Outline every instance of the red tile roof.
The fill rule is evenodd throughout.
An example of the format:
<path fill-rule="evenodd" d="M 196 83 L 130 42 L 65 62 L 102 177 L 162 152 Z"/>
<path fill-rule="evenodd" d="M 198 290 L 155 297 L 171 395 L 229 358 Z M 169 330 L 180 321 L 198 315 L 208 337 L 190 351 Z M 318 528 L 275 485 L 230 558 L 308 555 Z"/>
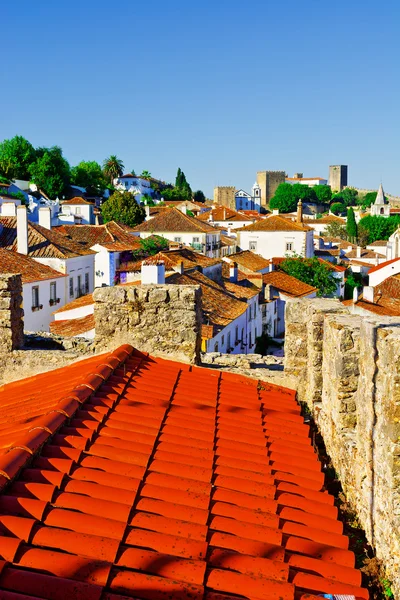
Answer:
<path fill-rule="evenodd" d="M 93 295 L 94 294 L 87 294 L 85 295 L 80 297 L 73 300 L 57 310 L 52 313 L 54 314 L 59 313 L 67 311 L 92 304 L 94 304 Z"/>
<path fill-rule="evenodd" d="M 324 490 L 324 475 L 311 442 L 309 426 L 305 424 L 293 391 L 244 377 L 153 358 L 123 346 L 111 355 L 97 356 L 62 369 L 5 386 L 0 392 L 3 414 L 2 424 L 8 452 L 0 456 L 0 587 L 3 600 L 31 599 L 64 600 L 124 600 L 135 598 L 151 600 L 229 600 L 238 598 L 256 600 L 299 600 L 325 593 L 354 595 L 358 599 L 368 599 L 345 535 L 332 497 Z M 24 410 L 22 431 L 16 424 Z"/>
<path fill-rule="evenodd" d="M 310 227 L 302 223 L 298 223 L 294 221 L 290 220 L 279 215 L 273 215 L 268 217 L 245 227 L 235 230 L 240 232 L 255 231 L 313 231 Z"/>
<path fill-rule="evenodd" d="M 396 258 L 383 262 L 376 266 L 370 269 L 369 274 L 372 273 L 373 273 L 383 268 L 400 260 L 400 258 Z"/>
<path fill-rule="evenodd" d="M 309 296 L 312 293 L 317 292 L 317 288 L 313 287 L 282 271 L 274 271 L 263 274 L 263 283 L 271 285 L 278 290 L 283 292 L 285 294 L 295 297 Z"/>
<path fill-rule="evenodd" d="M 42 264 L 30 257 L 22 254 L 1 248 L 0 249 L 0 273 L 10 273 L 14 274 L 19 273 L 21 274 L 23 284 L 37 281 L 61 278 L 62 277 L 66 277 L 68 276 L 59 272 L 46 265 Z"/>
<path fill-rule="evenodd" d="M 32 223 L 28 221 L 28 238 L 29 256 L 40 258 L 56 258 L 63 259 L 96 253 L 89 249 L 85 248 L 62 235 L 54 229 L 49 230 L 37 224 Z M 0 217 L 0 225 L 3 226 L 0 232 L 0 246 L 9 250 L 17 251 L 17 217 Z"/>
<path fill-rule="evenodd" d="M 260 255 L 248 250 L 244 250 L 230 255 L 226 257 L 230 262 L 236 262 L 241 267 L 249 270 L 255 272 L 268 268 L 269 268 L 269 260 L 265 259 Z"/>
<path fill-rule="evenodd" d="M 177 208 L 168 208 L 163 210 L 156 216 L 148 221 L 142 223 L 134 228 L 135 231 L 160 233 L 167 232 L 193 232 L 212 233 L 217 234 L 219 230 L 216 230 L 206 222 L 202 222 L 197 218 L 184 214 Z"/>
<path fill-rule="evenodd" d="M 82 197 L 74 197 L 74 198 L 64 201 L 60 204 L 63 206 L 64 205 L 88 205 L 92 206 L 94 205 L 93 202 L 89 202 Z"/>
<path fill-rule="evenodd" d="M 121 251 L 136 249 L 140 249 L 140 238 L 132 233 L 133 229 L 125 225 L 112 221 L 102 225 L 63 225 L 55 228 L 56 231 L 76 243 L 84 247 L 90 248 L 96 244 L 100 244 L 110 250 Z"/>
<path fill-rule="evenodd" d="M 90 314 L 79 318 L 73 318 L 62 320 L 55 320 L 50 323 L 50 329 L 51 333 L 65 337 L 72 337 L 79 336 L 92 330 L 95 328 L 95 323 L 94 314 Z"/>
<path fill-rule="evenodd" d="M 210 211 L 204 212 L 200 214 L 197 218 L 200 220 L 209 222 L 210 218 L 211 214 L 214 221 L 220 221 L 243 222 L 247 222 L 251 223 L 252 219 L 248 216 L 237 211 L 224 206 L 218 206 Z"/>

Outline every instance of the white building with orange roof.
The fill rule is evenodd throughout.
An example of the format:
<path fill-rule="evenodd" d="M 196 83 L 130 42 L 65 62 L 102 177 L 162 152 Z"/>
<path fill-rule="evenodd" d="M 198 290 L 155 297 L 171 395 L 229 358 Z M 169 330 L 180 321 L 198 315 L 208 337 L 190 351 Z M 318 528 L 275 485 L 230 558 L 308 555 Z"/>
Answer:
<path fill-rule="evenodd" d="M 50 324 L 50 331 L 55 334 L 65 337 L 83 337 L 87 339 L 94 339 L 95 335 L 94 306 L 93 294 L 87 294 L 68 303 L 54 312 L 54 320 Z"/>
<path fill-rule="evenodd" d="M 95 223 L 94 210 L 94 203 L 88 201 L 81 197 L 76 197 L 60 203 L 60 211 L 57 216 L 58 224 L 81 224 L 92 225 Z"/>

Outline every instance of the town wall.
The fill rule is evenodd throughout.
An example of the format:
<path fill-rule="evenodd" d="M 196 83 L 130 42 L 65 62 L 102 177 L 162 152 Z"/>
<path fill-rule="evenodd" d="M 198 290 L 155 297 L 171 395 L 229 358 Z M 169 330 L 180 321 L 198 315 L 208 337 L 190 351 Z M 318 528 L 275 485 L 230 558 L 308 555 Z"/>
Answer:
<path fill-rule="evenodd" d="M 22 296 L 22 284 L 21 275 L 5 274 L 0 276 L 0 354 L 10 352 L 19 348 L 23 345 L 24 338 L 23 329 L 24 325 L 23 321 Z"/>
<path fill-rule="evenodd" d="M 104 351 L 124 343 L 128 343 L 145 352 L 174 360 L 192 363 L 199 363 L 201 346 L 201 286 L 159 285 L 124 286 L 97 288 L 93 295 L 95 302 L 94 311 L 96 335 L 95 339 L 96 351 Z"/>
<path fill-rule="evenodd" d="M 321 432 L 328 452 L 348 500 L 355 510 L 377 557 L 383 561 L 396 598 L 400 597 L 400 319 L 352 315 L 336 300 L 299 300 L 288 303 L 286 309 L 285 372 L 298 380 L 298 399 L 307 404 Z"/>

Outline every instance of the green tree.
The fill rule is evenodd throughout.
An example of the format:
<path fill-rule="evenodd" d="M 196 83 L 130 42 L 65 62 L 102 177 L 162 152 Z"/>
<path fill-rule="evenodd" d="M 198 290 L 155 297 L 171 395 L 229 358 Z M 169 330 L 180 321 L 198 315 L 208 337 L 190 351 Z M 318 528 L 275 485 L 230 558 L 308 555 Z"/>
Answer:
<path fill-rule="evenodd" d="M 180 168 L 178 168 L 176 177 L 175 182 L 175 187 L 177 188 L 181 188 L 183 183 L 183 181 L 185 178 L 184 174 L 183 173 Z"/>
<path fill-rule="evenodd" d="M 347 234 L 346 227 L 337 222 L 332 222 L 327 225 L 323 233 L 324 236 L 328 237 L 339 238 L 345 240 L 347 239 Z"/>
<path fill-rule="evenodd" d="M 179 188 L 173 187 L 175 188 L 167 188 L 162 191 L 162 198 L 163 196 L 165 202 L 167 203 L 168 201 L 189 200 L 191 199 L 191 194 L 189 195 L 185 189 Z"/>
<path fill-rule="evenodd" d="M 103 163 L 103 171 L 106 178 L 110 180 L 111 185 L 113 185 L 113 180 L 118 177 L 122 176 L 124 169 L 124 165 L 122 161 L 115 155 L 110 155 Z"/>
<path fill-rule="evenodd" d="M 10 139 L 5 139 L 0 145 L 0 171 L 7 179 L 29 179 L 29 166 L 35 161 L 36 155 L 36 151 L 30 142 L 21 136 L 16 136 Z"/>
<path fill-rule="evenodd" d="M 347 219 L 346 228 L 348 239 L 350 242 L 355 243 L 357 239 L 357 223 L 356 223 L 354 211 L 352 207 L 350 207 L 347 211 Z"/>
<path fill-rule="evenodd" d="M 280 268 L 289 275 L 293 276 L 301 281 L 317 288 L 317 296 L 332 296 L 335 292 L 337 288 L 337 282 L 333 272 L 327 265 L 320 261 L 316 257 L 310 258 L 302 258 L 297 257 L 285 259 L 280 265 Z"/>
<path fill-rule="evenodd" d="M 289 212 L 295 211 L 297 207 L 298 200 L 295 196 L 293 192 L 294 186 L 288 183 L 281 183 L 277 188 L 274 197 L 270 201 L 269 205 L 271 209 L 279 209 L 279 211 L 284 213 Z"/>
<path fill-rule="evenodd" d="M 52 199 L 63 196 L 68 192 L 68 188 L 70 184 L 71 174 L 70 166 L 68 162 L 63 156 L 61 147 L 56 146 L 49 148 L 37 148 L 36 153 L 37 158 L 29 167 L 29 171 L 32 181 Z"/>
<path fill-rule="evenodd" d="M 400 225 L 400 216 L 394 216 L 386 218 L 385 217 L 368 215 L 360 220 L 359 225 L 362 228 L 368 231 L 368 243 L 371 243 L 377 240 L 387 240 L 390 236 Z"/>
<path fill-rule="evenodd" d="M 102 214 L 104 222 L 106 223 L 113 220 L 127 225 L 132 227 L 139 224 L 145 220 L 145 209 L 137 203 L 133 194 L 127 192 L 115 191 L 102 206 Z"/>
<path fill-rule="evenodd" d="M 149 171 L 145 170 L 144 169 L 140 175 L 140 177 L 145 178 L 151 178 L 151 173 Z"/>
<path fill-rule="evenodd" d="M 332 191 L 330 186 L 328 185 L 318 185 L 313 188 L 319 202 L 322 203 L 329 203 L 332 197 Z"/>
<path fill-rule="evenodd" d="M 357 200 L 357 204 L 358 204 L 364 209 L 369 208 L 375 201 L 377 196 L 377 192 L 369 192 L 364 195 L 365 196 L 360 196 Z"/>
<path fill-rule="evenodd" d="M 201 190 L 198 190 L 194 192 L 193 196 L 193 200 L 200 203 L 205 203 L 206 199 L 205 195 L 204 194 Z"/>
<path fill-rule="evenodd" d="M 331 211 L 334 215 L 338 215 L 344 212 L 346 207 L 345 206 L 343 203 L 339 202 L 335 202 L 331 205 L 330 209 Z"/>
<path fill-rule="evenodd" d="M 153 235 L 144 239 L 144 238 L 140 240 L 140 245 L 143 252 L 147 255 L 154 255 L 161 251 L 169 249 L 169 242 L 166 238 L 157 235 Z"/>
<path fill-rule="evenodd" d="M 86 188 L 86 192 L 90 195 L 101 195 L 103 194 L 107 184 L 104 174 L 100 165 L 95 161 L 81 161 L 79 164 L 71 169 L 71 182 L 78 186 Z"/>
<path fill-rule="evenodd" d="M 317 197 L 314 186 L 312 187 L 298 183 L 292 185 L 293 191 L 293 195 L 296 201 L 296 206 L 299 199 L 303 202 L 317 202 Z"/>
<path fill-rule="evenodd" d="M 346 207 L 351 206 L 355 206 L 357 203 L 358 191 L 353 188 L 347 188 L 342 191 L 332 196 L 332 201 L 342 203 Z"/>

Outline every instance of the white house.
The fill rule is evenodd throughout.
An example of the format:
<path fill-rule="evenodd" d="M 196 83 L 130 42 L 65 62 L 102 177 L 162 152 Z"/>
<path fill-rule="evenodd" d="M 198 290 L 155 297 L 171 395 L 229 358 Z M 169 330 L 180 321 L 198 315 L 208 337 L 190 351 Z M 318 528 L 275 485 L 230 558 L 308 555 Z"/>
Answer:
<path fill-rule="evenodd" d="M 299 183 L 297 184 L 307 185 L 311 187 L 322 185 L 327 185 L 328 181 L 326 179 L 318 177 L 304 178 L 302 173 L 296 173 L 294 178 L 286 177 L 285 182 L 293 185 L 294 184 Z"/>
<path fill-rule="evenodd" d="M 28 256 L 39 263 L 46 265 L 58 272 L 68 276 L 65 280 L 66 300 L 71 300 L 94 290 L 94 262 L 95 252 L 80 246 L 59 233 L 51 229 L 50 209 L 46 208 L 40 210 L 44 215 L 42 222 L 46 222 L 48 227 L 28 222 L 26 206 L 18 206 L 16 217 L 0 217 L 0 247 Z"/>
<path fill-rule="evenodd" d="M 249 250 L 258 254 L 267 259 L 277 256 L 284 257 L 288 255 L 296 255 L 308 258 L 314 256 L 313 230 L 299 220 L 295 222 L 284 218 L 279 215 L 273 215 L 265 219 L 256 222 L 248 226 L 237 231 L 238 246 L 243 250 Z"/>
<path fill-rule="evenodd" d="M 66 301 L 66 288 L 65 284 L 66 276 L 51 268 L 34 260 L 28 256 L 13 251 L 0 248 L 0 270 L 1 274 L 10 273 L 20 273 L 22 278 L 22 288 L 24 319 L 24 330 L 34 332 L 48 332 L 52 321 L 54 308 L 63 306 Z"/>
<path fill-rule="evenodd" d="M 202 213 L 197 218 L 203 222 L 206 222 L 210 225 L 220 227 L 227 231 L 242 228 L 256 221 L 256 219 L 249 217 L 242 213 L 224 206 L 215 206 L 210 211 Z"/>
<path fill-rule="evenodd" d="M 184 246 L 189 246 L 198 251 L 203 253 L 207 256 L 217 258 L 220 256 L 221 239 L 221 232 L 207 223 L 183 213 L 179 210 L 175 208 L 167 209 L 162 210 L 157 216 L 136 226 L 134 230 L 142 238 L 147 238 L 154 234 L 159 235 L 171 241 Z"/>
<path fill-rule="evenodd" d="M 62 202 L 60 206 L 61 210 L 57 216 L 59 223 L 82 224 L 91 225 L 95 223 L 94 210 L 94 204 L 81 197 L 76 197 Z"/>
<path fill-rule="evenodd" d="M 94 302 L 92 294 L 87 294 L 70 302 L 54 312 L 54 320 L 50 325 L 50 329 L 52 333 L 60 335 L 64 337 L 83 337 L 87 339 L 94 339 L 95 335 L 94 308 Z"/>
<path fill-rule="evenodd" d="M 386 251 L 386 258 L 389 260 L 400 257 L 400 227 L 389 237 L 387 244 Z"/>
<path fill-rule="evenodd" d="M 116 189 L 120 191 L 127 191 L 135 195 L 135 200 L 139 203 L 143 201 L 145 195 L 153 197 L 155 192 L 151 186 L 151 181 L 156 181 L 159 183 L 163 183 L 151 178 L 145 178 L 129 173 L 116 178 L 115 178 L 113 182 Z"/>
<path fill-rule="evenodd" d="M 371 268 L 368 272 L 369 286 L 375 287 L 381 283 L 389 277 L 400 274 L 400 257 L 391 259 Z"/>
<path fill-rule="evenodd" d="M 316 236 L 320 236 L 325 234 L 326 227 L 334 223 L 341 226 L 346 226 L 346 219 L 338 217 L 332 214 L 319 218 L 305 219 L 303 220 L 304 224 L 313 229 Z"/>

